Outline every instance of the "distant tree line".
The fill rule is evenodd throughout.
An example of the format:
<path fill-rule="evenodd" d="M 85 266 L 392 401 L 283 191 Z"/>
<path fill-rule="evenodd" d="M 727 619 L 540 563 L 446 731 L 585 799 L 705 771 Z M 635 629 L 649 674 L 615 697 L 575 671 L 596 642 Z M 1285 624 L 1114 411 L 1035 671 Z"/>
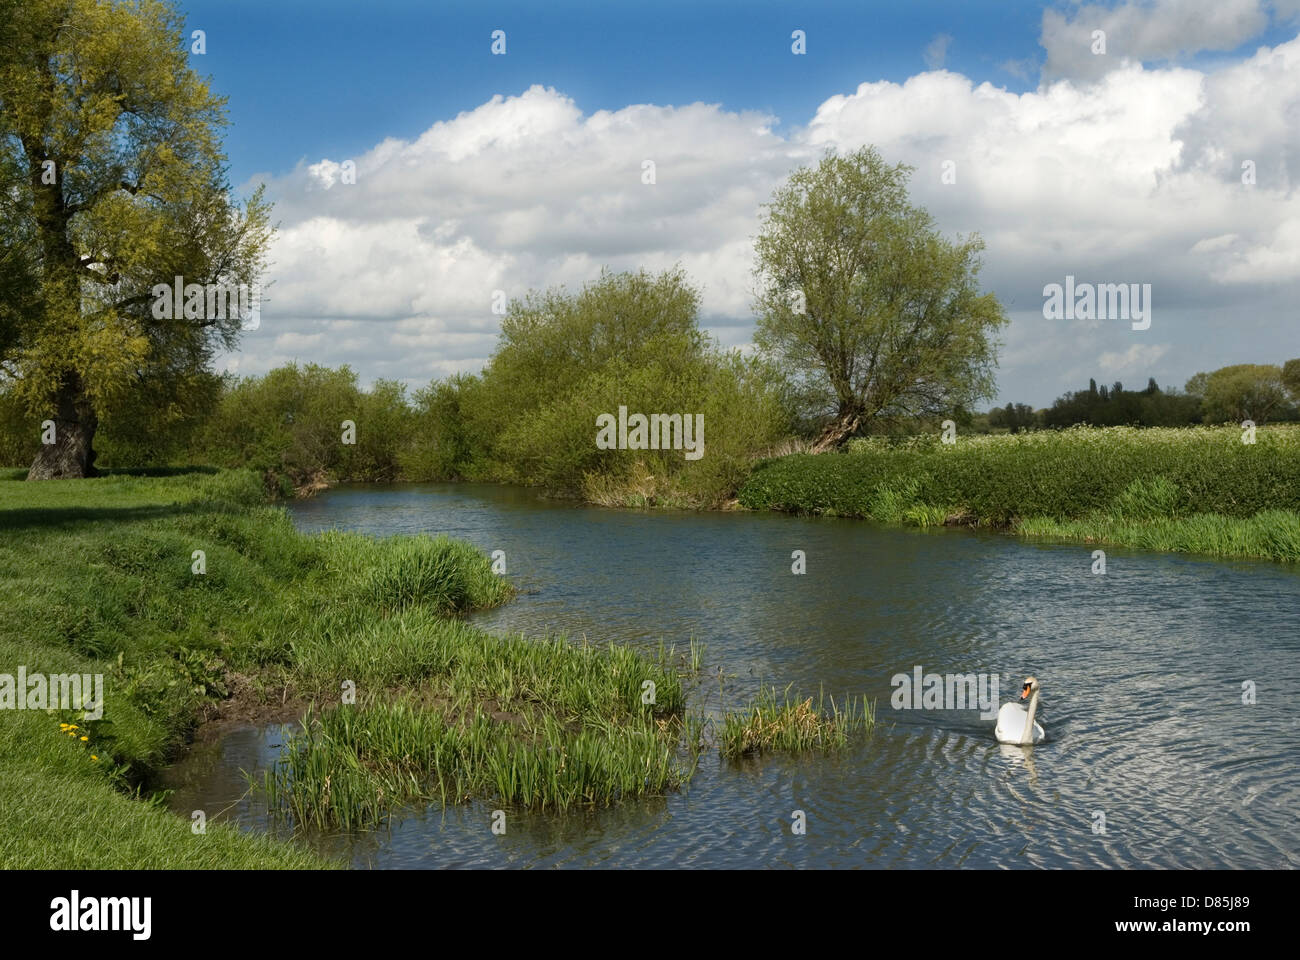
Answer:
<path fill-rule="evenodd" d="M 1179 426 L 1202 422 L 1202 397 L 1173 389 L 1162 390 L 1154 378 L 1150 378 L 1145 388 L 1138 390 L 1128 390 L 1118 381 L 1109 386 L 1090 380 L 1088 388 L 1063 395 L 1043 412 L 1043 427 L 1058 428 L 1084 423 L 1100 426 L 1137 425 L 1146 426 Z"/>
<path fill-rule="evenodd" d="M 1260 425 L 1270 422 L 1300 420 L 1300 359 L 1292 359 L 1281 365 L 1239 364 L 1193 375 L 1182 390 L 1161 388 L 1153 377 L 1142 390 L 1128 390 L 1118 381 L 1109 386 L 1090 379 L 1088 388 L 1063 394 L 1048 408 L 1036 410 L 1026 404 L 1014 403 L 988 411 L 986 427 L 1014 433 L 1034 429 L 1057 429 L 1079 424 L 1099 426 L 1184 426 L 1198 423 L 1217 424 L 1250 420 Z M 981 424 L 977 416 L 974 421 L 977 430 Z"/>

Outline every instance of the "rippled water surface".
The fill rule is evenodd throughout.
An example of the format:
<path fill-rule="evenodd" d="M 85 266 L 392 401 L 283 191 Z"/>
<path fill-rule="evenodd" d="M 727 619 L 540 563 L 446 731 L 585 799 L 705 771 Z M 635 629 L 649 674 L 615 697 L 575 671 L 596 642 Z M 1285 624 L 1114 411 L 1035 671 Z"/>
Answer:
<path fill-rule="evenodd" d="M 1028 543 L 993 534 L 895 529 L 858 521 L 763 514 L 642 512 L 601 509 L 545 500 L 532 491 L 490 485 L 346 486 L 292 508 L 302 530 L 353 529 L 377 534 L 442 532 L 506 554 L 509 575 L 522 591 L 514 603 L 474 618 L 488 629 L 684 647 L 692 637 L 708 645 L 695 705 L 709 712 L 742 701 L 763 683 L 877 699 L 880 724 L 874 736 L 837 755 L 722 763 L 709 754 L 686 792 L 662 800 L 553 816 L 511 814 L 506 836 L 493 836 L 484 805 L 407 812 L 381 831 L 316 841 L 360 866 L 1022 867 L 1027 866 L 1296 867 L 1300 856 L 1300 570 L 1290 565 L 1223 562 L 1109 549 L 1106 575 L 1092 575 L 1091 546 Z M 891 710 L 891 677 L 920 666 L 928 673 L 998 674 L 1001 702 L 1015 699 L 1026 674 L 1040 678 L 1047 743 L 1029 749 L 999 745 L 979 711 Z M 196 751 L 173 771 L 176 810 L 221 809 L 253 829 L 265 828 L 264 811 L 246 798 L 241 772 L 269 765 L 282 741 L 281 728 L 236 730 Z M 791 835 L 793 810 L 806 812 L 807 835 Z M 806 552 L 807 574 L 791 574 L 793 550 Z M 1255 682 L 1257 704 L 1242 705 L 1243 681 Z"/>

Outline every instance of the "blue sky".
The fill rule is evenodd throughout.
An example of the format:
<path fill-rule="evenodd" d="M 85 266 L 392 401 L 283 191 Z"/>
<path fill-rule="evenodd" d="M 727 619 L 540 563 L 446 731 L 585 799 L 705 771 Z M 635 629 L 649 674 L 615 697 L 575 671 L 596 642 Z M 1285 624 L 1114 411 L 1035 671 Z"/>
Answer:
<path fill-rule="evenodd" d="M 977 231 L 988 241 L 983 277 L 1010 312 L 995 401 L 1045 404 L 1089 380 L 1181 384 L 1194 372 L 1236 362 L 1279 362 L 1300 352 L 1295 303 L 1300 295 L 1300 126 L 1286 119 L 1300 114 L 1300 0 L 1105 0 L 1101 2 L 707 3 L 484 3 L 189 0 L 181 4 L 188 30 L 204 29 L 208 51 L 191 62 L 230 103 L 226 147 L 236 187 L 267 182 L 279 224 L 263 326 L 223 363 L 240 373 L 259 373 L 285 362 L 351 363 L 365 381 L 388 376 L 414 385 L 486 362 L 500 321 L 486 308 L 497 289 L 513 297 L 540 286 L 581 286 L 603 267 L 661 269 L 680 262 L 703 289 L 702 321 L 725 345 L 747 349 L 753 335 L 748 285 L 759 206 L 790 171 L 825 151 L 869 144 L 917 168 L 911 192 L 949 234 Z M 1156 319 L 1146 332 L 1118 323 L 1052 323 L 1041 316 L 1042 288 L 1070 275 L 1087 282 L 1152 283 Z M 638 180 L 642 161 L 659 163 L 659 183 L 648 191 Z M 1243 189 L 1238 168 L 1243 159 L 1259 166 L 1259 182 Z M 351 159 L 360 172 L 356 185 L 342 185 L 337 165 Z M 939 167 L 951 160 L 960 172 L 956 185 L 939 186 Z M 488 52 L 495 28 L 507 31 L 507 56 Z M 1088 50 L 1096 27 L 1108 33 L 1105 57 Z M 792 56 L 790 34 L 807 33 L 807 55 Z"/>
<path fill-rule="evenodd" d="M 474 108 L 497 94 L 514 94 L 536 83 L 561 89 L 585 112 L 642 104 L 719 103 L 731 110 L 761 110 L 789 123 L 804 123 L 829 94 L 853 90 L 862 80 L 903 79 L 926 67 L 925 48 L 939 35 L 951 36 L 945 65 L 974 78 L 989 79 L 1018 91 L 1032 87 L 1037 80 L 1009 72 L 1000 65 L 1041 59 L 1038 37 L 1042 4 L 1018 0 L 943 3 L 925 0 L 885 3 L 785 2 L 564 2 L 435 2 L 431 0 L 379 0 L 363 3 L 335 0 L 189 0 L 181 6 L 190 29 L 204 29 L 209 39 L 206 59 L 195 58 L 195 68 L 212 76 L 214 90 L 229 98 L 233 125 L 226 140 L 236 183 L 257 172 L 281 172 L 302 158 L 361 152 L 385 137 L 415 137 L 433 122 Z M 790 33 L 797 28 L 807 33 L 809 56 L 790 56 Z M 507 56 L 487 56 L 493 29 L 507 32 Z"/>
<path fill-rule="evenodd" d="M 415 137 L 433 122 L 472 109 L 497 94 L 519 93 L 535 83 L 563 90 L 586 112 L 637 103 L 684 104 L 698 101 L 776 115 L 784 124 L 803 123 L 829 94 L 851 90 L 864 80 L 902 80 L 927 67 L 926 50 L 937 37 L 946 36 L 944 67 L 1019 92 L 1034 88 L 1044 55 L 1038 41 L 1044 4 L 1030 0 L 904 0 L 890 3 L 764 0 L 619 2 L 446 2 L 430 0 L 189 0 L 181 5 L 189 29 L 204 29 L 211 37 L 205 59 L 194 64 L 230 102 L 232 125 L 226 140 L 235 182 L 259 172 L 281 172 L 303 158 L 362 151 L 385 137 Z M 1265 43 L 1288 39 L 1295 33 L 1275 24 L 1233 51 L 1187 57 L 1184 62 L 1210 64 Z M 508 56 L 485 56 L 493 29 L 507 30 Z M 798 27 L 808 34 L 809 56 L 791 57 L 789 34 Z"/>

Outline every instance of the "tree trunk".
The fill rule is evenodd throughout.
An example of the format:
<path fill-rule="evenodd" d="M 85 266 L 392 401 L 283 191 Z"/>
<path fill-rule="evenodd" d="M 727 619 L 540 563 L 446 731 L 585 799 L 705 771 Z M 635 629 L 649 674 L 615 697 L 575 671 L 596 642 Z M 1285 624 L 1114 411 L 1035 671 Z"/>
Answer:
<path fill-rule="evenodd" d="M 836 449 L 845 443 L 860 427 L 862 420 L 862 414 L 860 410 L 841 410 L 834 420 L 829 423 L 810 447 L 810 453 L 821 453 Z"/>
<path fill-rule="evenodd" d="M 79 376 L 70 372 L 64 376 L 56 401 L 56 413 L 54 417 L 54 443 L 43 443 L 28 474 L 27 480 L 95 477 L 93 440 L 98 424 L 97 417 L 83 389 Z"/>

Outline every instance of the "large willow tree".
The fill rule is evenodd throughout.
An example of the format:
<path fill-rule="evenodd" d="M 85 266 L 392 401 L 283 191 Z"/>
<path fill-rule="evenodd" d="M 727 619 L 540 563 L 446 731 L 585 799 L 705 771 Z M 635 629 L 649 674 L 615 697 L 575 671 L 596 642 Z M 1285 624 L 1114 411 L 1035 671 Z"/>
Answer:
<path fill-rule="evenodd" d="M 946 415 L 993 393 L 997 329 L 1008 321 L 995 296 L 979 291 L 977 279 L 982 242 L 976 237 L 954 242 L 942 237 L 928 212 L 909 204 L 906 191 L 909 167 L 887 165 L 873 148 L 864 148 L 845 155 L 827 154 L 816 167 L 798 169 L 768 204 L 756 243 L 757 343 L 782 364 L 804 392 L 806 410 L 826 421 L 813 450 L 832 449 L 871 422 Z"/>
<path fill-rule="evenodd" d="M 215 349 L 235 346 L 242 321 L 233 310 L 204 310 L 202 316 L 157 319 L 152 288 L 181 276 L 185 284 L 256 284 L 272 230 L 260 188 L 242 207 L 232 197 L 218 135 L 226 121 L 223 102 L 192 69 L 181 17 L 169 4 L 153 0 L 0 0 L 0 374 L 25 401 L 36 431 L 45 420 L 54 421 L 53 442 L 44 444 L 29 473 L 31 479 L 86 476 L 94 473 L 94 436 L 102 414 L 115 409 L 146 411 L 161 423 L 187 415 L 211 392 L 203 388 Z"/>

